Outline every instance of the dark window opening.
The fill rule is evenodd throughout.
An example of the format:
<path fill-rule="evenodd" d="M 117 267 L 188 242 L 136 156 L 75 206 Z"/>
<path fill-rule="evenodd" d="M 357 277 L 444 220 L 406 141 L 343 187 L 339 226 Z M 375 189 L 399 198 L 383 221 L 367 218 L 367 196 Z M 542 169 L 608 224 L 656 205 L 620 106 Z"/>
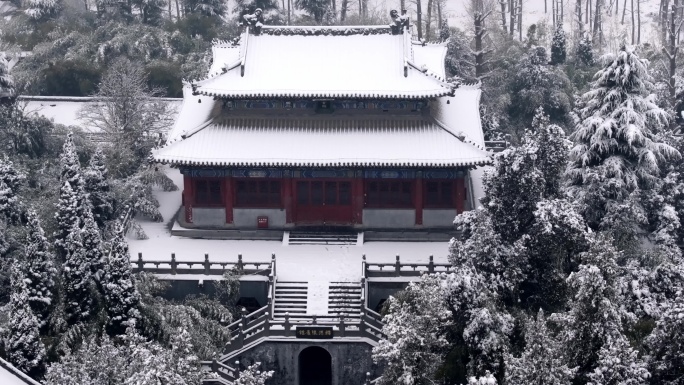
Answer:
<path fill-rule="evenodd" d="M 455 208 L 455 181 L 450 180 L 448 181 L 426 181 L 424 185 L 424 207 L 429 208 Z"/>
<path fill-rule="evenodd" d="M 412 183 L 407 181 L 369 181 L 366 185 L 366 206 L 378 208 L 413 208 L 412 195 Z"/>
<path fill-rule="evenodd" d="M 235 186 L 235 207 L 278 207 L 281 203 L 281 188 L 280 181 L 272 180 L 237 180 Z"/>
<path fill-rule="evenodd" d="M 220 180 L 195 180 L 195 204 L 199 206 L 205 205 L 206 206 L 213 206 L 222 205 L 223 201 L 221 191 L 221 184 Z"/>

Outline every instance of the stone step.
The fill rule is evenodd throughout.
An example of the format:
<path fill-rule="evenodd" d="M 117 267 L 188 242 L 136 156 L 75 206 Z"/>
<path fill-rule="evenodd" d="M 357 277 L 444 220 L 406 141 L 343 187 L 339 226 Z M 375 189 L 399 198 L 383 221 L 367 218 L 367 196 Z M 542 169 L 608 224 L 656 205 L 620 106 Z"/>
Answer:
<path fill-rule="evenodd" d="M 358 240 L 358 233 L 344 233 L 322 232 L 306 232 L 296 231 L 294 232 L 289 232 L 287 236 L 287 244 L 292 245 L 311 245 L 315 244 L 332 245 L 348 245 L 357 244 Z M 282 243 L 286 242 L 285 237 Z"/>

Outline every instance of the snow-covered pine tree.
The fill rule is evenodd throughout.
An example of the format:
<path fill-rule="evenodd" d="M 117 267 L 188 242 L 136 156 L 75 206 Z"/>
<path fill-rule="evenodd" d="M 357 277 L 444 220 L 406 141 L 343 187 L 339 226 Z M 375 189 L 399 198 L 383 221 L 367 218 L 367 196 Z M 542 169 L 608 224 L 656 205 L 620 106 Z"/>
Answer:
<path fill-rule="evenodd" d="M 531 384 L 544 385 L 569 384 L 574 376 L 575 370 L 571 369 L 564 363 L 563 348 L 559 342 L 554 338 L 547 326 L 543 311 L 540 309 L 535 320 L 528 323 L 525 329 L 525 348 L 520 357 L 516 358 L 509 354 L 506 358 L 506 385 L 527 385 Z"/>
<path fill-rule="evenodd" d="M 593 46 L 591 39 L 587 33 L 578 42 L 576 55 L 579 62 L 586 66 L 591 66 L 595 64 L 595 60 Z"/>
<path fill-rule="evenodd" d="M 525 139 L 526 142 L 532 144 L 536 147 L 536 164 L 543 176 L 545 181 L 545 190 L 543 194 L 544 198 L 557 198 L 561 197 L 561 187 L 563 183 L 563 175 L 567 166 L 569 153 L 569 143 L 562 128 L 554 124 L 550 124 L 550 119 L 544 112 L 543 107 L 539 107 L 535 113 L 532 123 L 532 131 Z"/>
<path fill-rule="evenodd" d="M 684 291 L 680 291 L 678 296 L 665 310 L 664 314 L 656 323 L 656 328 L 648 338 L 646 343 L 649 353 L 649 366 L 652 376 L 651 384 L 675 385 L 684 384 L 684 333 L 681 331 L 684 330 Z"/>
<path fill-rule="evenodd" d="M 26 279 L 20 263 L 15 261 L 11 269 L 11 291 L 10 301 L 7 348 L 7 356 L 10 362 L 21 371 L 35 378 L 43 375 L 45 368 L 45 347 L 40 339 L 40 323 L 31 309 L 29 302 L 29 293 L 26 283 Z"/>
<path fill-rule="evenodd" d="M 31 19 L 38 20 L 52 16 L 58 13 L 61 7 L 61 2 L 58 0 L 26 0 L 25 10 L 24 11 Z"/>
<path fill-rule="evenodd" d="M 85 185 L 78 155 L 73 139 L 73 132 L 69 131 L 63 145 L 62 152 L 60 155 L 60 166 L 61 164 L 60 179 L 63 182 L 68 181 L 73 190 L 84 189 Z"/>
<path fill-rule="evenodd" d="M 78 220 L 73 225 L 64 243 L 64 248 L 66 252 L 66 256 L 63 271 L 63 282 L 65 315 L 68 326 L 89 320 L 96 312 L 94 300 L 94 287 L 92 277 L 90 262 L 83 244 L 83 240 Z"/>
<path fill-rule="evenodd" d="M 539 106 L 543 106 L 545 112 L 549 115 L 552 122 L 557 123 L 563 123 L 567 121 L 568 113 L 572 110 L 571 102 L 572 86 L 566 74 L 561 68 L 549 65 L 548 53 L 544 47 L 532 46 L 517 64 L 513 70 L 512 76 L 508 79 L 509 89 L 505 91 L 511 94 L 508 110 L 508 114 L 514 124 L 518 138 L 523 137 L 523 132 L 517 131 L 528 126 Z"/>
<path fill-rule="evenodd" d="M 7 98 L 11 98 L 15 95 L 14 83 L 9 73 L 7 66 L 7 62 L 4 54 L 0 54 L 0 100 Z"/>
<path fill-rule="evenodd" d="M 609 338 L 601 348 L 598 354 L 598 361 L 595 370 L 588 374 L 589 381 L 586 385 L 636 385 L 647 384 L 650 374 L 646 367 L 646 363 L 639 357 L 637 351 L 631 347 L 628 340 L 622 336 L 617 339 Z"/>
<path fill-rule="evenodd" d="M 84 170 L 85 189 L 92 207 L 93 216 L 99 227 L 103 228 L 105 223 L 113 218 L 114 208 L 114 198 L 110 187 L 108 171 L 106 164 L 106 159 L 101 147 L 98 146 L 95 152 L 90 159 L 89 166 Z"/>
<path fill-rule="evenodd" d="M 570 366 L 578 368 L 577 378 L 583 383 L 589 380 L 589 376 L 597 367 L 601 358 L 600 353 L 602 348 L 610 349 L 610 343 L 626 338 L 622 333 L 622 300 L 618 286 L 619 268 L 617 262 L 620 253 L 614 247 L 610 238 L 599 232 L 590 241 L 590 250 L 582 254 L 579 269 L 567 278 L 574 295 L 568 305 L 569 312 L 561 314 L 554 314 L 553 319 L 561 325 L 561 341 L 566 350 Z"/>
<path fill-rule="evenodd" d="M 411 282 L 399 297 L 390 297 L 388 311 L 383 318 L 384 325 L 382 330 L 386 337 L 373 348 L 373 361 L 385 363 L 386 368 L 378 384 L 383 385 L 405 384 L 410 385 L 424 385 L 434 383 L 434 377 L 437 369 L 444 359 L 448 342 L 445 336 L 448 326 L 452 323 L 451 314 L 447 306 L 443 282 L 447 277 L 441 274 L 423 275 L 421 281 Z"/>
<path fill-rule="evenodd" d="M 57 224 L 57 230 L 54 234 L 56 247 L 62 259 L 67 255 L 67 240 L 69 235 L 74 227 L 80 228 L 80 222 L 82 219 L 80 215 L 79 204 L 79 198 L 77 192 L 73 190 L 71 185 L 68 181 L 64 181 L 60 189 L 60 197 L 57 206 L 57 211 L 55 217 Z"/>
<path fill-rule="evenodd" d="M 447 18 L 443 18 L 440 28 L 439 35 L 439 41 L 441 42 L 445 42 L 450 39 L 451 33 L 448 23 Z"/>
<path fill-rule="evenodd" d="M 94 336 L 85 340 L 79 349 L 63 357 L 49 367 L 44 383 L 48 385 L 82 384 L 95 385 L 105 385 L 114 384 L 131 385 L 135 384 L 148 385 L 182 385 L 199 384 L 198 379 L 202 376 L 199 365 L 178 365 L 178 355 L 183 353 L 165 347 L 154 341 L 149 341 L 137 333 L 134 327 L 129 327 L 124 335 L 114 339 L 105 334 L 100 337 Z M 184 355 L 183 359 L 187 362 L 193 361 L 193 357 Z"/>
<path fill-rule="evenodd" d="M 619 226 L 615 221 L 625 217 L 622 206 L 637 189 L 650 189 L 658 177 L 660 166 L 665 160 L 678 158 L 680 153 L 665 143 L 658 142 L 655 133 L 668 123 L 669 118 L 666 112 L 657 105 L 649 95 L 652 85 L 646 62 L 640 59 L 632 47 L 623 46 L 617 55 L 597 73 L 591 90 L 582 96 L 585 107 L 581 110 L 580 121 L 571 137 L 575 144 L 571 152 L 571 161 L 567 173 L 573 187 L 573 193 L 583 206 L 583 213 L 589 226 L 595 229 Z M 628 207 L 633 211 L 641 207 L 633 198 Z M 634 223 L 634 217 L 626 219 Z"/>
<path fill-rule="evenodd" d="M 96 280 L 99 280 L 103 273 L 104 269 L 104 263 L 103 244 L 100 231 L 90 211 L 87 209 L 85 217 L 83 220 L 84 224 L 81 233 L 82 240 L 86 258 L 91 269 L 91 272 Z"/>
<path fill-rule="evenodd" d="M 275 371 L 266 371 L 262 372 L 259 368 L 261 364 L 260 362 L 255 362 L 254 364 L 249 366 L 244 370 L 240 371 L 238 379 L 235 381 L 235 385 L 264 385 L 268 379 L 272 377 Z"/>
<path fill-rule="evenodd" d="M 496 154 L 494 168 L 490 173 L 486 174 L 483 182 L 486 195 L 482 200 L 482 204 L 491 217 L 491 221 L 494 229 L 506 243 L 513 243 L 525 232 L 527 227 L 532 223 L 535 206 L 542 198 L 545 186 L 544 176 L 536 166 L 536 148 L 527 142 L 518 147 L 508 149 Z"/>
<path fill-rule="evenodd" d="M 566 59 L 566 35 L 561 22 L 559 23 L 553 35 L 551 47 L 551 64 L 553 65 L 564 64 Z"/>
<path fill-rule="evenodd" d="M 15 223 L 21 219 L 23 213 L 23 209 L 18 195 L 21 187 L 25 179 L 25 175 L 17 170 L 7 156 L 3 155 L 0 159 L 0 215 L 5 217 Z"/>
<path fill-rule="evenodd" d="M 140 296 L 135 286 L 132 278 L 128 246 L 126 242 L 124 230 L 122 224 L 116 224 L 114 237 L 109 243 L 109 250 L 105 261 L 104 270 L 104 274 L 101 281 L 106 305 L 107 313 L 109 317 L 108 326 L 108 331 L 113 335 L 122 334 L 131 321 L 139 317 L 138 307 L 140 300 Z"/>
<path fill-rule="evenodd" d="M 30 209 L 27 213 L 27 233 L 24 251 L 24 260 L 27 266 L 26 277 L 26 283 L 29 297 L 27 298 L 32 309 L 39 321 L 42 328 L 46 327 L 49 314 L 54 305 L 54 289 L 57 270 L 55 266 L 55 257 L 46 238 L 39 219 L 34 210 Z"/>

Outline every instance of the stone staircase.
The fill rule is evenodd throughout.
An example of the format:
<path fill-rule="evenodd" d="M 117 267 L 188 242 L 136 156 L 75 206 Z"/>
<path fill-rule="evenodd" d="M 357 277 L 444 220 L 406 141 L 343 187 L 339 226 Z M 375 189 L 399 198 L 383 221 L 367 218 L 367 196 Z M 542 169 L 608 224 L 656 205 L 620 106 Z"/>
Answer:
<path fill-rule="evenodd" d="M 363 233 L 340 231 L 311 231 L 298 230 L 284 233 L 283 243 L 289 245 L 356 245 L 360 243 L 363 244 Z"/>
<path fill-rule="evenodd" d="M 298 282 L 278 281 L 275 289 L 275 293 L 273 315 L 274 318 L 283 318 L 287 312 L 291 315 L 302 315 L 306 314 L 307 306 L 308 282 Z"/>
<path fill-rule="evenodd" d="M 348 319 L 360 319 L 360 314 L 362 303 L 362 291 L 361 282 L 331 282 L 329 287 L 328 314 L 331 315 L 338 315 Z"/>

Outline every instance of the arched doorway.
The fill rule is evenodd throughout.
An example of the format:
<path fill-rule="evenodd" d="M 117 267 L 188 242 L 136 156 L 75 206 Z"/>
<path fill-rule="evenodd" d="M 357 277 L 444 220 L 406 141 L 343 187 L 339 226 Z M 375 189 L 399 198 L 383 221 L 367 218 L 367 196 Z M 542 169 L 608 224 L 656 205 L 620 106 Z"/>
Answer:
<path fill-rule="evenodd" d="M 323 348 L 315 346 L 311 346 L 301 351 L 299 355 L 299 385 L 332 385 L 332 363 L 331 356 L 328 351 Z"/>

